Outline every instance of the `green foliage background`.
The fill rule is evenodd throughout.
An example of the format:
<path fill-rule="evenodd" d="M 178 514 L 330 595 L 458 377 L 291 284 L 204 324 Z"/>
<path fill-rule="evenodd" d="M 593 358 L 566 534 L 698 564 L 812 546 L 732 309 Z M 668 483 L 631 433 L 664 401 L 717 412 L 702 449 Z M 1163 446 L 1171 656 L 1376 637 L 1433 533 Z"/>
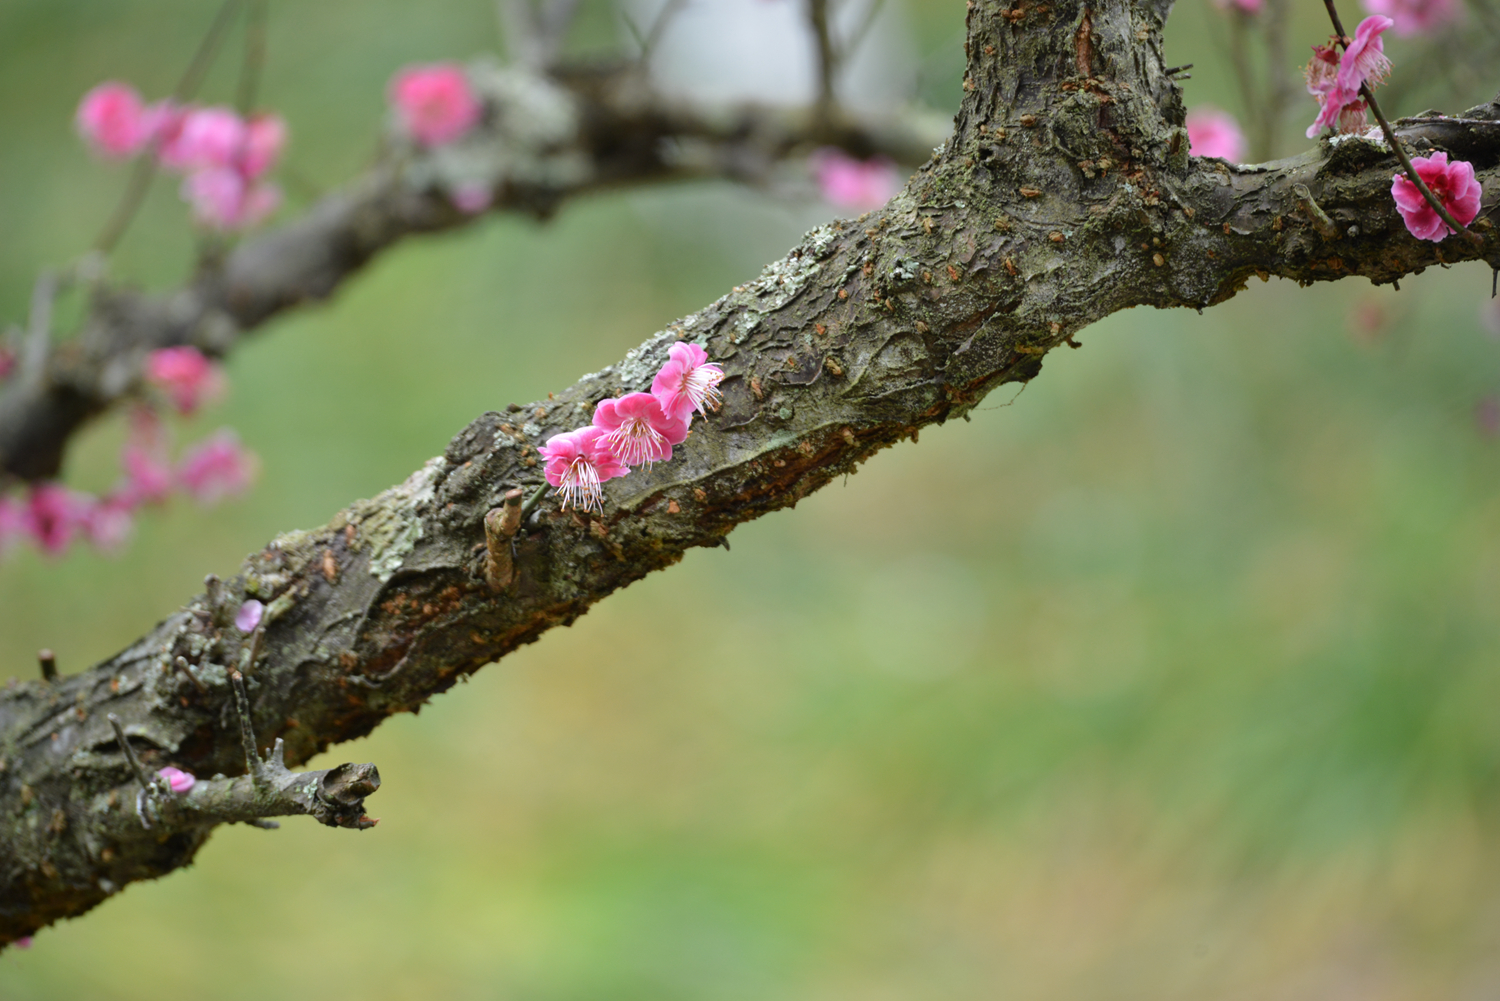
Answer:
<path fill-rule="evenodd" d="M 1272 282 L 1204 314 L 1131 311 L 1089 330 L 1017 399 L 1003 391 L 969 422 L 930 430 L 799 506 L 734 532 L 732 552 L 699 551 L 412 715 L 326 757 L 379 763 L 378 830 L 360 836 L 293 821 L 274 834 L 237 826 L 217 833 L 195 865 L 0 955 L 0 998 L 189 998 L 714 999 L 1479 998 L 1500 993 L 1500 645 L 1500 454 L 1475 426 L 1474 404 L 1496 388 L 1500 349 L 1477 322 L 1490 275 L 1468 267 L 1411 278 L 1399 294 L 1358 280 L 1304 290 Z M 37 647 L 53 646 L 67 672 L 110 654 L 278 531 L 323 523 L 340 506 L 399 481 L 479 412 L 567 385 L 776 258 L 827 209 L 717 184 L 588 198 L 546 225 L 506 218 L 400 247 L 329 303 L 278 321 L 230 359 L 231 396 L 181 436 L 233 425 L 264 462 L 254 493 L 209 512 L 183 505 L 143 518 L 134 542 L 116 559 L 80 551 L 56 562 L 19 550 L 0 566 L 0 677 L 31 674 Z M 202 0 L 0 0 L 0 317 L 22 319 L 35 272 L 85 249 L 123 185 L 125 171 L 91 162 L 69 130 L 76 99 L 100 78 L 129 78 L 155 97 L 168 91 L 216 5 Z M 304 189 L 333 186 L 370 159 L 382 117 L 384 81 L 404 62 L 472 56 L 497 46 L 492 7 L 480 0 L 274 4 L 264 102 L 287 113 L 294 131 L 289 163 Z M 160 288 L 191 267 L 192 239 L 170 184 L 162 181 L 115 262 L 116 273 Z M 1188 100 L 1233 107 L 1218 14 L 1187 0 L 1168 33 L 1173 61 L 1198 63 Z M 909 11 L 930 102 L 957 104 L 962 3 L 921 0 Z M 99 490 L 116 475 L 117 421 L 96 426 L 71 454 L 68 482 Z M 587 16 L 577 45 L 602 50 L 615 37 L 602 7 Z M 210 78 L 209 99 L 231 96 L 236 52 Z M 1294 35 L 1308 45 L 1327 33 L 1310 4 Z"/>

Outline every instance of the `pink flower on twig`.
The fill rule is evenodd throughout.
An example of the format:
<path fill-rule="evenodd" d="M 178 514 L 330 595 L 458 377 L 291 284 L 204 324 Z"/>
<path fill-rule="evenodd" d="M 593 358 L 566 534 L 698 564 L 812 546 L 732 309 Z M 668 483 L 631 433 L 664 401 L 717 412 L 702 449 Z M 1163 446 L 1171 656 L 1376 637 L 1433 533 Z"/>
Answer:
<path fill-rule="evenodd" d="M 1456 21 L 1462 16 L 1462 7 L 1454 0 L 1363 0 L 1363 5 L 1368 12 L 1389 17 L 1394 23 L 1394 31 L 1398 36 L 1407 37 L 1426 34 Z"/>
<path fill-rule="evenodd" d="M 228 429 L 221 430 L 188 451 L 178 466 L 177 479 L 184 489 L 202 504 L 212 504 L 226 496 L 243 492 L 254 477 L 257 463 L 254 456 L 242 447 L 236 435 Z"/>
<path fill-rule="evenodd" d="M 1228 113 L 1209 106 L 1201 106 L 1187 113 L 1185 124 L 1189 139 L 1189 153 L 1194 156 L 1221 158 L 1230 162 L 1241 162 L 1245 148 L 1245 138 L 1234 117 Z"/>
<path fill-rule="evenodd" d="M 80 530 L 84 528 L 93 500 L 86 495 L 69 490 L 56 483 L 41 483 L 33 488 L 24 512 L 23 527 L 37 545 L 50 555 L 57 555 L 65 551 Z"/>
<path fill-rule="evenodd" d="M 619 459 L 629 466 L 668 460 L 672 454 L 672 446 L 687 439 L 688 419 L 668 415 L 657 398 L 649 393 L 636 392 L 617 399 L 605 399 L 598 404 L 593 416 L 593 426 L 606 432 L 603 440 Z"/>
<path fill-rule="evenodd" d="M 178 412 L 187 415 L 194 413 L 202 403 L 218 395 L 223 390 L 223 377 L 218 368 L 194 346 L 175 346 L 152 351 L 145 362 L 145 376 L 148 381 L 166 394 Z"/>
<path fill-rule="evenodd" d="M 599 427 L 589 426 L 551 437 L 538 451 L 545 461 L 544 474 L 547 481 L 561 497 L 563 511 L 570 506 L 587 510 L 602 510 L 602 483 L 616 477 L 628 474 L 629 470 L 604 441 L 606 432 Z"/>
<path fill-rule="evenodd" d="M 1429 157 L 1413 158 L 1412 164 L 1417 174 L 1457 222 L 1466 226 L 1478 216 L 1483 191 L 1482 186 L 1475 176 L 1472 164 L 1466 161 L 1449 162 L 1445 151 L 1436 151 Z M 1392 196 L 1409 232 L 1418 239 L 1440 242 L 1453 232 L 1404 173 L 1393 176 Z"/>
<path fill-rule="evenodd" d="M 394 77 L 389 88 L 389 98 L 403 127 L 421 145 L 433 146 L 451 142 L 461 137 L 479 121 L 483 108 L 461 66 L 450 63 L 406 67 Z"/>
<path fill-rule="evenodd" d="M 197 781 L 193 774 L 172 766 L 168 766 L 158 770 L 158 775 L 167 780 L 172 792 L 176 794 L 184 793 L 193 788 Z"/>
<path fill-rule="evenodd" d="M 1346 50 L 1340 52 L 1336 43 L 1313 47 L 1314 55 L 1305 70 L 1308 91 L 1319 101 L 1320 111 L 1305 135 L 1313 139 L 1326 128 L 1336 126 L 1338 131 L 1346 133 L 1364 131 L 1366 106 L 1360 93 L 1361 87 L 1367 85 L 1372 89 L 1385 81 L 1390 69 L 1390 62 L 1384 54 L 1380 34 L 1392 26 L 1391 18 L 1373 14 L 1361 21 Z"/>
<path fill-rule="evenodd" d="M 851 157 L 838 148 L 824 147 L 811 154 L 809 161 L 824 198 L 838 208 L 867 212 L 884 204 L 900 189 L 900 175 L 894 163 L 885 157 L 877 157 L 864 161 Z"/>
<path fill-rule="evenodd" d="M 703 416 L 711 409 L 717 409 L 721 401 L 719 386 L 725 375 L 718 365 L 708 363 L 706 351 L 699 345 L 678 341 L 669 348 L 669 359 L 653 380 L 651 391 L 667 414 L 689 420 L 694 410 Z"/>
<path fill-rule="evenodd" d="M 145 107 L 138 92 L 129 85 L 113 81 L 100 84 L 88 92 L 81 101 L 74 120 L 79 133 L 94 150 L 103 156 L 120 159 L 135 155 L 150 138 L 150 127 Z"/>

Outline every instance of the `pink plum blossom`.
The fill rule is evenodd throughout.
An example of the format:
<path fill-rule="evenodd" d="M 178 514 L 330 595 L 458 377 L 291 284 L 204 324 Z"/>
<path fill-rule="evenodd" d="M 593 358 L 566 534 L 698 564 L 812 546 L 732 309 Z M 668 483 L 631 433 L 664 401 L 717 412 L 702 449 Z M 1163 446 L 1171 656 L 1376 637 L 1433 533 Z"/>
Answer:
<path fill-rule="evenodd" d="M 1236 9 L 1246 14 L 1252 15 L 1259 14 L 1263 7 L 1264 0 L 1215 0 L 1215 4 L 1222 9 Z"/>
<path fill-rule="evenodd" d="M 173 136 L 162 145 L 159 155 L 163 165 L 173 169 L 191 171 L 213 168 L 234 168 L 241 158 L 247 142 L 248 132 L 245 122 L 235 111 L 224 106 L 188 109 Z"/>
<path fill-rule="evenodd" d="M 492 203 L 492 191 L 488 185 L 480 183 L 470 183 L 457 185 L 451 192 L 450 197 L 455 207 L 467 215 L 473 215 L 485 211 Z"/>
<path fill-rule="evenodd" d="M 824 147 L 811 154 L 809 161 L 824 198 L 838 208 L 866 211 L 879 207 L 891 198 L 901 186 L 900 175 L 894 163 L 887 158 L 877 157 L 862 162 L 833 147 Z"/>
<path fill-rule="evenodd" d="M 1368 12 L 1385 16 L 1392 20 L 1395 34 L 1404 37 L 1423 35 L 1457 21 L 1462 15 L 1461 5 L 1455 0 L 1363 0 L 1363 5 Z"/>
<path fill-rule="evenodd" d="M 189 791 L 196 783 L 196 777 L 192 774 L 172 766 L 168 766 L 158 770 L 158 775 L 167 780 L 171 790 L 175 794 L 180 794 Z"/>
<path fill-rule="evenodd" d="M 552 437 L 537 451 L 545 461 L 544 474 L 547 481 L 561 497 L 563 511 L 571 506 L 585 510 L 602 510 L 602 483 L 616 477 L 628 474 L 629 470 L 604 441 L 606 432 L 599 427 L 589 426 Z"/>
<path fill-rule="evenodd" d="M 1355 36 L 1342 53 L 1335 44 L 1313 47 L 1314 55 L 1305 70 L 1308 91 L 1319 101 L 1320 111 L 1305 135 L 1313 139 L 1326 128 L 1335 126 L 1338 132 L 1348 133 L 1364 131 L 1366 105 L 1360 93 L 1362 86 L 1376 87 L 1384 81 L 1390 70 L 1389 60 L 1384 54 L 1380 35 L 1392 25 L 1391 18 L 1373 14 L 1359 23 Z"/>
<path fill-rule="evenodd" d="M 636 392 L 617 399 L 606 399 L 597 404 L 593 417 L 593 426 L 606 432 L 604 441 L 619 459 L 629 466 L 668 460 L 672 454 L 672 446 L 685 440 L 688 432 L 688 418 L 668 416 L 657 398 L 649 393 Z"/>
<path fill-rule="evenodd" d="M 1185 123 L 1189 139 L 1189 153 L 1195 156 L 1221 158 L 1230 162 L 1240 162 L 1245 152 L 1245 138 L 1235 119 L 1231 114 L 1209 106 L 1202 106 L 1188 112 Z"/>
<path fill-rule="evenodd" d="M 265 606 L 260 600 L 251 599 L 244 602 L 236 614 L 235 623 L 236 627 L 241 633 L 248 634 L 254 632 L 261 622 Z"/>
<path fill-rule="evenodd" d="M 239 170 L 214 168 L 195 171 L 184 180 L 181 194 L 192 206 L 199 222 L 214 229 L 231 230 L 253 226 L 264 220 L 280 204 L 281 190 L 273 184 L 248 180 Z"/>
<path fill-rule="evenodd" d="M 247 180 L 255 180 L 272 167 L 278 160 L 287 140 L 287 127 L 283 118 L 276 114 L 263 113 L 251 117 L 246 124 L 246 134 L 243 152 L 237 165 L 240 172 Z"/>
<path fill-rule="evenodd" d="M 112 81 L 100 84 L 88 92 L 81 101 L 75 119 L 79 133 L 96 152 L 109 158 L 125 158 L 135 155 L 150 139 L 150 129 L 144 104 L 138 92 L 127 84 Z"/>
<path fill-rule="evenodd" d="M 420 145 L 433 146 L 451 142 L 461 137 L 479 121 L 483 108 L 461 66 L 450 63 L 406 67 L 395 75 L 389 86 L 388 96 L 403 127 Z"/>
<path fill-rule="evenodd" d="M 94 500 L 86 495 L 69 490 L 58 483 L 41 483 L 33 488 L 23 514 L 23 526 L 34 542 L 48 554 L 57 555 L 65 551 L 80 530 L 84 528 Z"/>
<path fill-rule="evenodd" d="M 33 939 L 30 935 L 16 939 L 13 944 L 18 948 L 23 949 L 30 949 L 33 944 Z"/>
<path fill-rule="evenodd" d="M 1456 221 L 1466 226 L 1478 216 L 1483 191 L 1482 186 L 1475 176 L 1472 164 L 1466 161 L 1448 161 L 1446 152 L 1436 151 L 1429 157 L 1413 158 L 1412 164 L 1418 175 Z M 1425 199 L 1415 185 L 1402 173 L 1393 177 L 1392 194 L 1398 210 L 1410 233 L 1416 238 L 1438 242 L 1446 238 L 1452 231 Z"/>
<path fill-rule="evenodd" d="M 212 504 L 226 496 L 242 492 L 254 477 L 257 465 L 254 456 L 242 447 L 236 435 L 228 429 L 222 429 L 214 435 L 200 443 L 185 454 L 178 466 L 177 479 L 181 486 L 200 503 Z"/>
<path fill-rule="evenodd" d="M 193 346 L 175 346 L 152 351 L 145 362 L 145 376 L 148 381 L 166 394 L 178 412 L 190 416 L 201 404 L 218 395 L 223 389 L 223 377 L 217 366 Z"/>
<path fill-rule="evenodd" d="M 708 363 L 706 351 L 700 346 L 685 342 L 676 342 L 668 349 L 669 359 L 653 380 L 651 391 L 668 415 L 689 420 L 694 410 L 703 415 L 720 405 L 721 395 L 718 387 L 725 375 L 718 365 Z"/>
<path fill-rule="evenodd" d="M 96 501 L 89 505 L 83 514 L 80 527 L 86 538 L 97 548 L 106 552 L 118 549 L 129 537 L 133 528 L 133 510 L 136 505 L 130 497 L 113 496 Z"/>

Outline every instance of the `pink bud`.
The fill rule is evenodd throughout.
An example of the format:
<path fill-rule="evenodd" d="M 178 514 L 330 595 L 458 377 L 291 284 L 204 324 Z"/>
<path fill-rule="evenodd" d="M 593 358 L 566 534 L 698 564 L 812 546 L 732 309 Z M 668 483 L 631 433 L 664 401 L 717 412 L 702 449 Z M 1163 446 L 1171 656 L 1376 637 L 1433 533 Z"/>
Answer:
<path fill-rule="evenodd" d="M 119 82 L 106 82 L 95 87 L 84 96 L 76 113 L 75 122 L 80 134 L 95 151 L 109 158 L 124 158 L 132 156 L 144 146 L 150 136 L 145 108 L 139 94 L 133 87 Z"/>
<path fill-rule="evenodd" d="M 167 780 L 173 793 L 178 794 L 187 792 L 197 783 L 194 775 L 171 766 L 159 769 L 158 774 Z"/>
<path fill-rule="evenodd" d="M 18 948 L 23 949 L 30 949 L 33 944 L 33 938 L 29 936 L 16 939 L 13 944 Z"/>
<path fill-rule="evenodd" d="M 246 635 L 252 632 L 260 625 L 265 606 L 259 600 L 251 599 L 243 603 L 236 616 L 235 623 L 238 630 Z"/>
<path fill-rule="evenodd" d="M 480 119 L 483 107 L 473 90 L 463 69 L 455 63 L 409 66 L 394 76 L 387 95 L 403 127 L 420 144 L 432 146 L 454 141 L 471 129 Z"/>
<path fill-rule="evenodd" d="M 217 367 L 196 348 L 191 346 L 176 346 L 153 351 L 146 360 L 145 373 L 147 380 L 165 393 L 179 412 L 185 415 L 194 413 L 202 403 L 220 393 L 223 387 L 223 377 Z"/>
<path fill-rule="evenodd" d="M 188 451 L 180 462 L 177 473 L 178 482 L 200 503 L 212 504 L 226 496 L 243 492 L 254 477 L 257 463 L 254 456 L 241 446 L 236 435 L 228 429 L 221 430 Z"/>

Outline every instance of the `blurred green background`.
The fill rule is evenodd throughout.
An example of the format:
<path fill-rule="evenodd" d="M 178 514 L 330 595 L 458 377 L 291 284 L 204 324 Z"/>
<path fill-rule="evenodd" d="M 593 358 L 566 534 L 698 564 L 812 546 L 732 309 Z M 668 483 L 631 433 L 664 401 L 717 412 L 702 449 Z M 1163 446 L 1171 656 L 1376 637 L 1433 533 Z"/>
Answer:
<path fill-rule="evenodd" d="M 1474 999 L 1500 996 L 1500 447 L 1474 419 L 1500 378 L 1500 346 L 1479 323 L 1490 274 L 1463 266 L 1410 279 L 1399 294 L 1358 280 L 1303 290 L 1273 281 L 1207 313 L 1131 311 L 1090 329 L 1018 398 L 1002 390 L 966 423 L 929 430 L 798 506 L 735 531 L 733 552 L 699 551 L 441 698 L 322 759 L 377 761 L 379 829 L 359 836 L 295 820 L 274 834 L 237 826 L 219 831 L 194 865 L 0 955 L 0 999 L 346 998 L 583 999 Z M 117 558 L 78 551 L 56 562 L 19 550 L 0 566 L 0 676 L 29 674 L 43 645 L 71 672 L 112 653 L 278 531 L 323 523 L 337 508 L 401 480 L 478 412 L 561 388 L 758 271 L 830 209 L 726 186 L 698 185 L 585 199 L 545 226 L 508 218 L 400 246 L 328 304 L 279 320 L 230 358 L 231 396 L 179 434 L 183 441 L 230 424 L 264 461 L 252 494 L 209 511 L 182 504 L 147 517 Z M 216 5 L 186 0 L 0 0 L 0 318 L 21 319 L 37 268 L 66 262 L 87 246 L 124 184 L 124 171 L 93 162 L 70 133 L 76 99 L 101 78 L 128 78 L 154 98 L 168 91 Z M 493 8 L 481 0 L 275 3 L 263 100 L 291 119 L 289 166 L 306 191 L 338 184 L 372 156 L 390 73 L 408 61 L 471 57 L 498 45 Z M 115 261 L 116 273 L 151 287 L 181 279 L 193 256 L 184 207 L 162 181 Z M 962 3 L 923 0 L 908 7 L 928 102 L 957 105 Z M 1234 108 L 1214 9 L 1189 0 L 1169 30 L 1170 61 L 1198 63 L 1187 100 Z M 118 421 L 96 426 L 71 454 L 68 482 L 101 490 L 117 475 Z M 603 49 L 613 37 L 607 10 L 590 9 L 577 44 Z M 229 99 L 237 54 L 229 50 L 205 96 Z M 1309 44 L 1327 33 L 1311 4 L 1294 36 Z M 1288 152 L 1312 112 L 1288 124 Z"/>

